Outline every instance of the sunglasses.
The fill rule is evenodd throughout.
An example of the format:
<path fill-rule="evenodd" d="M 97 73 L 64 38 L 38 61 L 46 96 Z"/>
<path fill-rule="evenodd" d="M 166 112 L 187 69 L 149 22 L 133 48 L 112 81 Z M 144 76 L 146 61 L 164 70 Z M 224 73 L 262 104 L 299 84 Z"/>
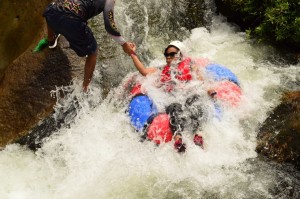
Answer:
<path fill-rule="evenodd" d="M 166 58 L 169 57 L 174 58 L 177 53 L 178 52 L 171 52 L 169 53 L 165 52 L 164 55 Z"/>

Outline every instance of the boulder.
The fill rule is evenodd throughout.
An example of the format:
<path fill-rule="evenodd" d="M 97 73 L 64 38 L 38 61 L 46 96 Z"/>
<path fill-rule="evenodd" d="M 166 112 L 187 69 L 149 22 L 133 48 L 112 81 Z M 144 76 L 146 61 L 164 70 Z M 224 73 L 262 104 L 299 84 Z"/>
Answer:
<path fill-rule="evenodd" d="M 8 1 L 0 1 L 0 83 L 3 78 L 4 72 L 7 67 L 18 57 L 32 44 L 34 40 L 40 37 L 40 33 L 43 28 L 43 24 L 44 20 L 42 16 L 42 13 L 49 1 L 50 0 L 46 0 L 38 1 L 33 0 L 23 1 L 12 0 Z"/>
<path fill-rule="evenodd" d="M 280 105 L 276 107 L 270 115 L 261 126 L 259 130 L 258 137 L 257 152 L 277 162 L 293 163 L 297 168 L 300 168 L 300 103 L 300 91 L 296 92 L 292 92 L 285 94 Z"/>
<path fill-rule="evenodd" d="M 34 45 L 30 46 L 26 51 L 9 65 L 6 70 L 0 88 L 0 147 L 4 147 L 6 144 L 11 143 L 23 136 L 41 120 L 50 115 L 53 111 L 53 106 L 56 102 L 55 98 L 51 96 L 51 91 L 60 86 L 65 86 L 70 84 L 74 76 L 79 76 L 81 79 L 84 65 L 84 60 L 75 55 L 73 51 L 67 47 L 62 46 L 68 46 L 68 42 L 62 37 L 59 45 L 55 50 L 45 49 L 42 52 L 33 54 L 32 51 Z M 77 69 L 81 67 L 81 71 Z"/>
<path fill-rule="evenodd" d="M 35 0 L 21 1 L 11 0 L 13 1 L 0 1 L 0 36 L 0 132 L 0 148 L 10 143 L 14 142 L 25 135 L 42 120 L 52 114 L 53 110 L 53 106 L 56 102 L 56 99 L 52 97 L 50 92 L 57 87 L 62 86 L 69 85 L 74 77 L 83 78 L 84 58 L 80 58 L 70 49 L 67 41 L 62 36 L 57 48 L 53 50 L 47 48 L 38 53 L 31 52 L 42 37 L 46 36 L 46 25 L 42 13 L 50 0 L 34 1 Z"/>

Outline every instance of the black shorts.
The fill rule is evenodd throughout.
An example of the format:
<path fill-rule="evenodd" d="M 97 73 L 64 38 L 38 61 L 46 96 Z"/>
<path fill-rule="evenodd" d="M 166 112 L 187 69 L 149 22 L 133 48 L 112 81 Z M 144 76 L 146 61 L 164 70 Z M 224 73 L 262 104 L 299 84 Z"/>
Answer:
<path fill-rule="evenodd" d="M 69 42 L 71 48 L 75 51 L 77 55 L 81 57 L 95 53 L 97 49 L 97 43 L 91 30 L 87 25 L 87 22 L 81 19 L 80 17 L 59 11 L 50 5 L 46 9 L 43 15 L 46 20 L 48 25 L 53 29 L 55 33 L 63 35 Z"/>

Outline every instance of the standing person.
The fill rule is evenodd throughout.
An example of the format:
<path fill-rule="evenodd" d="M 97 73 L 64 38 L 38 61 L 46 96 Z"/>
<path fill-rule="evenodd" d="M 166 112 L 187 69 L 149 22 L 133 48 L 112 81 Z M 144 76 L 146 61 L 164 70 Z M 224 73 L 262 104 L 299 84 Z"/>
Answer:
<path fill-rule="evenodd" d="M 55 48 L 57 44 L 58 39 L 61 33 L 69 42 L 71 48 L 75 51 L 78 56 L 82 57 L 86 56 L 85 68 L 84 69 L 83 91 L 86 92 L 89 84 L 92 78 L 96 63 L 97 57 L 97 43 L 91 30 L 87 25 L 87 21 L 93 17 L 103 12 L 103 16 L 106 30 L 111 37 L 118 43 L 121 45 L 125 53 L 129 54 L 132 50 L 130 43 L 125 41 L 125 40 L 121 35 L 116 26 L 114 19 L 114 10 L 115 0 L 56 0 L 48 5 L 43 15 L 46 18 L 48 33 L 47 41 L 48 39 L 49 48 Z"/>

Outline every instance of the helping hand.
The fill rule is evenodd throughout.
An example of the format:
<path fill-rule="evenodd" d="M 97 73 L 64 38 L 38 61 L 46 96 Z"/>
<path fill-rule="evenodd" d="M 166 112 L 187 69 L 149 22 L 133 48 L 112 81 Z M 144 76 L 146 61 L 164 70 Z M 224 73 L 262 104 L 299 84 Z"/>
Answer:
<path fill-rule="evenodd" d="M 130 43 L 130 45 L 132 49 L 133 52 L 137 52 L 136 51 L 137 46 L 133 43 Z"/>
<path fill-rule="evenodd" d="M 130 55 L 130 54 L 133 50 L 133 46 L 134 44 L 130 42 L 126 42 L 121 46 L 123 47 L 123 51 L 129 55 Z"/>

